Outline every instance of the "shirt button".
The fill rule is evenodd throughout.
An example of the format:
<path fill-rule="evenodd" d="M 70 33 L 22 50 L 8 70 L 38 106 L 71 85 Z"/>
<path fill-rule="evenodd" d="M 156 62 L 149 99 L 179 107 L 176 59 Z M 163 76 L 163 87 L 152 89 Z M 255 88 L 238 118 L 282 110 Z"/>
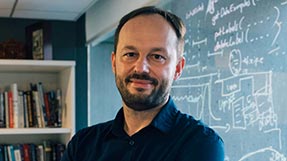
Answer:
<path fill-rule="evenodd" d="M 130 140 L 129 143 L 130 145 L 134 145 L 135 142 L 132 140 Z"/>

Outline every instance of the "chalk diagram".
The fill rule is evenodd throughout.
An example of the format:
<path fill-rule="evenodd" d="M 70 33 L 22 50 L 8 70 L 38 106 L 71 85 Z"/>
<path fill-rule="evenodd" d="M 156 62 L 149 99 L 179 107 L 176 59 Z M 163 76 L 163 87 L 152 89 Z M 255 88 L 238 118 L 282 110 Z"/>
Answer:
<path fill-rule="evenodd" d="M 263 68 L 271 57 L 284 57 L 286 52 L 277 42 L 283 30 L 283 22 L 280 8 L 287 6 L 287 2 L 281 1 L 272 7 L 272 12 L 273 16 L 263 16 L 251 22 L 244 13 L 245 10 L 252 9 L 267 1 L 261 0 L 251 0 L 239 1 L 229 4 L 225 0 L 225 7 L 217 8 L 216 7 L 220 0 L 209 0 L 207 4 L 200 3 L 186 12 L 185 19 L 188 22 L 197 22 L 195 26 L 187 22 L 187 28 L 191 28 L 193 31 L 190 30 L 185 44 L 190 47 L 184 53 L 187 58 L 187 64 L 184 75 L 172 85 L 172 91 L 173 98 L 181 111 L 192 114 L 196 119 L 201 119 L 226 137 L 226 141 L 231 141 L 226 143 L 227 148 L 225 161 L 287 161 L 286 144 L 286 139 L 282 137 L 282 130 L 279 124 L 278 112 L 274 105 L 273 92 L 273 69 Z M 213 29 L 213 35 L 206 36 L 202 31 L 201 25 L 210 19 Z M 264 49 L 260 49 L 260 53 L 248 54 L 244 48 L 256 47 L 263 42 L 268 42 Z M 260 33 L 254 31 L 267 26 L 271 27 L 270 32 Z M 226 18 L 234 14 L 239 15 L 223 24 L 221 22 Z M 230 150 L 239 149 L 237 154 L 231 154 Z M 284 35 L 286 34 L 287 27 L 285 27 Z M 257 136 L 252 140 L 252 135 Z M 240 137 L 234 136 L 240 134 Z M 243 140 L 247 138 L 248 142 Z"/>

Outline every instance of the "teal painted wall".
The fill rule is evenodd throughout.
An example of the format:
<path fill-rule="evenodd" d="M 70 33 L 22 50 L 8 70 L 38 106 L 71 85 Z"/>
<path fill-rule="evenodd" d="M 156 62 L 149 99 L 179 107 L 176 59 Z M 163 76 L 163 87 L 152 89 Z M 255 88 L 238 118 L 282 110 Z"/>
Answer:
<path fill-rule="evenodd" d="M 79 21 L 50 21 L 52 29 L 51 34 L 53 50 L 53 59 L 58 60 L 76 60 L 76 131 L 82 128 L 87 126 L 87 51 L 85 43 L 85 17 L 84 15 L 77 20 Z M 23 43 L 25 43 L 25 27 L 40 21 L 32 19 L 20 19 L 0 18 L 0 42 L 10 39 L 14 39 Z"/>

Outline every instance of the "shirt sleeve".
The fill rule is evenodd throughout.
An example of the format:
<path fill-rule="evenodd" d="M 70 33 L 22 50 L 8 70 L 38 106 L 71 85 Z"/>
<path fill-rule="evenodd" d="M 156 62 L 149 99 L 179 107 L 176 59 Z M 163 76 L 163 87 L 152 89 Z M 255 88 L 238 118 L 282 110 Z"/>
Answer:
<path fill-rule="evenodd" d="M 224 153 L 224 144 L 220 137 L 216 140 L 214 140 L 203 142 L 197 150 L 196 148 L 197 153 L 194 153 L 197 155 L 194 155 L 195 159 L 193 160 L 210 161 L 224 161 L 225 154 Z"/>

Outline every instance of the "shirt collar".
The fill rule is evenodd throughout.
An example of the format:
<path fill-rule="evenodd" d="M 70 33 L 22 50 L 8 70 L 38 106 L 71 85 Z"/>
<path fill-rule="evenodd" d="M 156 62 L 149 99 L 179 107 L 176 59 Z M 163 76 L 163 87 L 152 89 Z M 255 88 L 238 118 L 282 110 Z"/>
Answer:
<path fill-rule="evenodd" d="M 168 133 L 172 128 L 174 125 L 176 121 L 176 115 L 178 112 L 178 111 L 171 97 L 170 97 L 167 103 L 163 106 L 161 110 L 154 119 L 150 125 L 158 129 L 164 133 Z"/>
<path fill-rule="evenodd" d="M 115 118 L 111 127 L 111 133 L 112 133 L 116 136 L 124 136 L 127 134 L 124 131 L 123 127 L 124 123 L 124 119 L 123 108 L 121 108 L 118 112 Z"/>
<path fill-rule="evenodd" d="M 168 133 L 172 128 L 174 124 L 176 119 L 176 115 L 178 111 L 171 97 L 170 96 L 168 102 L 164 105 L 159 113 L 158 113 L 149 126 L 151 126 L 159 130 L 164 133 Z M 112 134 L 115 136 L 127 136 L 125 132 L 124 133 L 123 125 L 124 119 L 123 108 L 121 108 L 118 112 L 114 120 L 109 133 L 108 134 L 108 135 Z"/>

